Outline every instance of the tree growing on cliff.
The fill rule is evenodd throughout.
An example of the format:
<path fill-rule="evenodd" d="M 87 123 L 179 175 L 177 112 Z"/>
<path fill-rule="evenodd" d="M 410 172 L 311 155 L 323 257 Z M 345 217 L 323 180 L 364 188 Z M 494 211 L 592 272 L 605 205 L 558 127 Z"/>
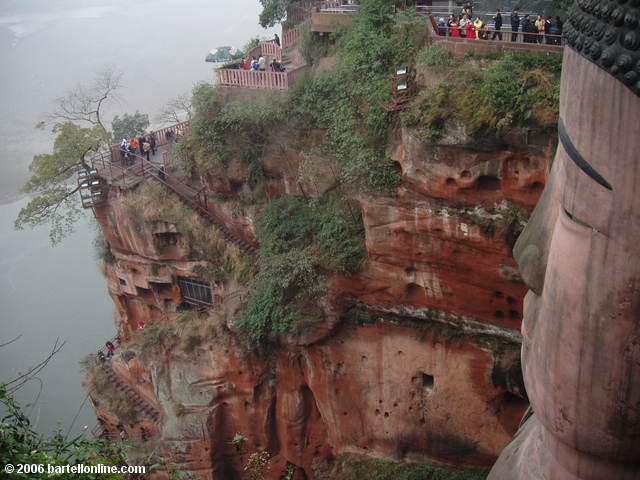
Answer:
<path fill-rule="evenodd" d="M 0 383 L 0 407 L 4 413 L 0 425 L 0 463 L 3 467 L 11 465 L 16 471 L 5 470 L 11 478 L 35 480 L 52 478 L 47 471 L 48 467 L 60 473 L 55 477 L 63 480 L 67 479 L 82 480 L 114 480 L 133 477 L 107 473 L 63 473 L 66 465 L 116 465 L 124 463 L 124 452 L 121 445 L 106 440 L 86 438 L 85 432 L 73 437 L 66 435 L 60 430 L 47 437 L 41 435 L 34 431 L 30 421 L 12 395 L 8 393 L 6 385 Z"/>
<path fill-rule="evenodd" d="M 28 226 L 33 227 L 47 223 L 50 224 L 50 239 L 54 245 L 73 230 L 73 225 L 81 215 L 81 208 L 75 194 L 78 188 L 74 181 L 77 172 L 90 168 L 90 156 L 108 148 L 111 135 L 104 125 L 102 115 L 105 105 L 116 98 L 116 93 L 121 84 L 121 74 L 108 67 L 97 74 L 95 80 L 89 85 L 80 85 L 55 101 L 55 107 L 52 113 L 47 115 L 47 120 L 38 124 L 39 129 L 49 126 L 56 135 L 52 152 L 35 156 L 29 167 L 31 176 L 23 187 L 23 191 L 33 196 L 27 205 L 20 211 L 14 225 L 18 230 Z"/>
<path fill-rule="evenodd" d="M 121 139 L 125 138 L 127 139 L 138 136 L 143 134 L 150 125 L 148 114 L 143 114 L 136 110 L 134 114 L 125 113 L 121 118 L 117 115 L 113 118 L 112 123 L 113 137 L 114 143 L 119 143 Z"/>
<path fill-rule="evenodd" d="M 283 20 L 287 15 L 287 10 L 289 6 L 298 3 L 303 3 L 304 0 L 259 0 L 263 7 L 263 9 L 259 16 L 259 22 L 262 27 L 267 28 L 272 27 Z M 309 8 L 311 8 L 310 1 L 305 3 L 309 3 Z"/>

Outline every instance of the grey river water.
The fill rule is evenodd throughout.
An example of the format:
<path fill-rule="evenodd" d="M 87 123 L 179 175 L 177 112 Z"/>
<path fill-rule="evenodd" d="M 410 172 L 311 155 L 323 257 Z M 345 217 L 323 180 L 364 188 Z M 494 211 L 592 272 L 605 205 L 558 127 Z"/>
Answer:
<path fill-rule="evenodd" d="M 13 231 L 13 220 L 26 199 L 20 197 L 19 188 L 28 176 L 27 165 L 35 154 L 50 151 L 52 135 L 33 128 L 52 107 L 52 100 L 63 95 L 79 83 L 91 80 L 96 72 L 109 64 L 122 71 L 124 88 L 119 91 L 120 101 L 109 106 L 107 117 L 137 110 L 149 114 L 153 124 L 163 104 L 173 97 L 189 91 L 196 81 L 213 81 L 213 68 L 203 60 L 210 49 L 223 45 L 242 47 L 251 36 L 271 37 L 275 30 L 263 30 L 257 22 L 260 5 L 257 0 L 15 0 L 0 0 L 0 140 L 0 345 L 20 334 L 20 340 L 0 349 L 0 381 L 7 381 L 40 361 L 51 348 L 57 336 L 67 344 L 40 375 L 42 390 L 37 403 L 28 411 L 38 431 L 48 432 L 59 422 L 68 427 L 83 401 L 79 360 L 114 334 L 113 307 L 93 251 L 92 243 L 95 233 L 89 215 L 77 225 L 75 233 L 55 248 L 50 247 L 46 228 L 19 232 Z M 40 383 L 32 382 L 19 392 L 18 397 L 23 403 L 33 402 L 40 390 Z M 74 425 L 75 431 L 96 421 L 86 404 Z"/>

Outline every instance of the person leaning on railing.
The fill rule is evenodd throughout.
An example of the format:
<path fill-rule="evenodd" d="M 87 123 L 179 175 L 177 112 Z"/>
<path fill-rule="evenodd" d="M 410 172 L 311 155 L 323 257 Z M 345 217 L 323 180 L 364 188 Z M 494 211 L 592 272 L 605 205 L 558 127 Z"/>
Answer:
<path fill-rule="evenodd" d="M 512 32 L 511 39 L 512 42 L 516 42 L 518 38 L 518 32 L 520 24 L 519 9 L 515 8 L 512 12 L 510 19 L 511 21 L 511 28 Z"/>
<path fill-rule="evenodd" d="M 531 22 L 530 15 L 526 14 L 524 17 L 521 24 L 523 35 L 523 41 L 526 43 L 535 43 L 535 38 L 532 39 L 531 32 L 536 30 L 535 25 Z"/>
<path fill-rule="evenodd" d="M 458 21 L 454 18 L 451 23 L 451 37 L 454 38 L 461 38 L 461 29 L 460 29 Z"/>
<path fill-rule="evenodd" d="M 488 29 L 485 22 L 481 19 L 478 16 L 474 22 L 474 26 L 476 31 L 476 39 L 488 40 L 489 36 Z"/>
<path fill-rule="evenodd" d="M 552 44 L 561 45 L 561 39 L 563 24 L 559 16 L 556 16 L 552 22 L 549 28 L 549 33 L 554 36 L 551 38 Z"/>
<path fill-rule="evenodd" d="M 503 22 L 502 18 L 501 11 L 498 9 L 495 16 L 493 18 L 495 31 L 493 33 L 491 40 L 495 40 L 496 38 L 501 41 L 502 39 L 502 35 L 501 30 Z"/>
<path fill-rule="evenodd" d="M 461 37 L 467 38 L 467 26 L 471 24 L 472 23 L 468 16 L 467 15 L 463 15 L 459 22 Z"/>
<path fill-rule="evenodd" d="M 544 36 L 546 23 L 543 17 L 539 15 L 536 20 L 535 22 L 535 26 L 537 30 L 538 33 L 537 38 L 537 43 L 542 44 Z"/>

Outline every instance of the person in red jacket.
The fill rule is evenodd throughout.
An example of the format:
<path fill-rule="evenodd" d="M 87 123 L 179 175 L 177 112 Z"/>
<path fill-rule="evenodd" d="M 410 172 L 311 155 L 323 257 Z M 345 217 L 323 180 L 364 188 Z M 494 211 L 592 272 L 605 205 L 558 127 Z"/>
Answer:
<path fill-rule="evenodd" d="M 472 24 L 474 23 L 468 23 L 466 27 L 466 38 L 469 39 L 476 39 L 476 27 Z"/>
<path fill-rule="evenodd" d="M 140 145 L 138 139 L 136 138 L 132 138 L 130 139 L 129 140 L 129 144 L 131 148 L 133 148 L 134 153 L 137 153 L 139 146 Z"/>
<path fill-rule="evenodd" d="M 454 19 L 450 24 L 451 28 L 451 37 L 455 37 L 459 38 L 461 37 L 459 25 L 457 20 Z"/>

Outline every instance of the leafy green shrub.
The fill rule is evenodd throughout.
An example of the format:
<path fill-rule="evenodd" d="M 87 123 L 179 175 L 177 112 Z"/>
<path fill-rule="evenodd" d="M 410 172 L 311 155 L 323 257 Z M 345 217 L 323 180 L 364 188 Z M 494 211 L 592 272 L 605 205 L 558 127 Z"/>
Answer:
<path fill-rule="evenodd" d="M 529 214 L 517 205 L 509 203 L 504 210 L 501 211 L 501 216 L 497 222 L 497 230 L 504 234 L 509 248 L 513 248 L 518 238 L 526 226 L 529 219 Z"/>
<path fill-rule="evenodd" d="M 104 236 L 103 232 L 99 229 L 93 242 L 96 258 L 107 264 L 111 264 L 115 263 L 115 258 L 113 254 L 109 243 Z"/>
<path fill-rule="evenodd" d="M 450 67 L 457 62 L 453 53 L 443 48 L 436 44 L 432 44 L 423 48 L 417 55 L 417 63 L 423 65 L 430 67 L 435 67 L 446 68 Z"/>
<path fill-rule="evenodd" d="M 554 128 L 557 123 L 559 104 L 559 86 L 560 78 L 559 59 L 549 56 L 514 54 L 507 54 L 501 59 L 493 63 L 484 71 L 471 75 L 461 73 L 465 90 L 474 94 L 463 96 L 460 111 L 461 116 L 468 119 L 468 125 L 472 133 L 479 132 L 502 134 L 510 126 L 527 124 L 544 129 Z"/>
<path fill-rule="evenodd" d="M 496 51 L 483 51 L 477 52 L 475 51 L 465 52 L 464 59 L 487 60 L 498 60 L 504 57 L 504 53 Z"/>
<path fill-rule="evenodd" d="M 415 101 L 410 108 L 403 113 L 402 118 L 405 124 L 410 127 L 414 127 L 417 134 L 423 141 L 438 140 L 445 132 L 447 122 L 453 114 L 452 107 L 453 102 L 451 98 L 451 86 L 446 83 L 442 83 L 432 89 L 423 89 L 418 95 Z"/>
<path fill-rule="evenodd" d="M 448 121 L 454 119 L 465 125 L 469 134 L 479 134 L 499 136 L 514 126 L 525 126 L 542 131 L 555 129 L 559 112 L 559 96 L 561 59 L 559 55 L 535 54 L 479 54 L 471 57 L 481 59 L 480 63 L 466 62 L 452 63 L 447 66 L 447 80 L 434 89 L 425 89 L 420 92 L 408 111 L 401 115 L 405 125 L 415 128 L 418 135 L 425 141 L 436 140 L 444 133 Z M 442 69 L 439 52 L 432 47 L 423 50 L 417 58 L 424 64 Z"/>
<path fill-rule="evenodd" d="M 252 345 L 263 344 L 272 339 L 271 334 L 291 332 L 299 326 L 302 319 L 316 316 L 317 312 L 312 312 L 313 306 L 323 289 L 323 278 L 329 272 L 351 272 L 359 269 L 364 258 L 363 238 L 364 234 L 361 219 L 342 198 L 335 196 L 327 196 L 314 200 L 286 197 L 275 199 L 266 206 L 256 220 L 257 233 L 261 245 L 258 273 L 251 283 L 254 294 L 249 301 L 243 316 L 235 322 Z"/>
<path fill-rule="evenodd" d="M 289 125 L 301 134 L 315 128 L 325 131 L 325 139 L 318 145 L 321 152 L 336 158 L 339 169 L 338 176 L 343 187 L 352 191 L 369 191 L 388 194 L 394 192 L 401 178 L 394 169 L 392 161 L 386 157 L 385 150 L 391 116 L 382 106 L 391 99 L 389 76 L 399 64 L 408 64 L 425 40 L 423 27 L 409 21 L 398 24 L 390 14 L 391 4 L 385 0 L 369 0 L 362 5 L 349 27 L 340 29 L 336 36 L 337 67 L 333 70 L 300 82 L 289 93 Z"/>
<path fill-rule="evenodd" d="M 193 273 L 204 279 L 209 279 L 215 281 L 221 281 L 229 279 L 232 275 L 234 271 L 234 265 L 227 261 L 222 264 L 213 266 L 209 266 L 197 265 L 192 268 Z"/>
<path fill-rule="evenodd" d="M 278 94 L 274 94 L 263 100 L 246 100 L 231 102 L 223 102 L 218 90 L 214 85 L 202 83 L 195 86 L 193 90 L 193 102 L 194 114 L 191 124 L 190 139 L 188 147 L 195 160 L 195 166 L 200 174 L 205 174 L 211 169 L 228 163 L 231 158 L 247 156 L 255 162 L 259 159 L 269 132 L 282 121 L 285 109 L 281 106 L 282 100 Z"/>
<path fill-rule="evenodd" d="M 327 36 L 320 36 L 317 32 L 312 32 L 307 24 L 306 24 L 301 27 L 300 52 L 310 66 L 312 65 L 322 58 L 327 56 L 329 49 Z"/>
<path fill-rule="evenodd" d="M 204 316 L 195 311 L 190 310 L 181 313 L 173 320 L 176 328 L 176 338 L 178 342 L 178 348 L 186 353 L 192 353 L 204 344 L 222 336 L 225 330 L 224 317 L 218 313 L 213 313 L 207 316 Z"/>
<path fill-rule="evenodd" d="M 86 438 L 85 432 L 75 436 L 65 435 L 61 429 L 46 437 L 39 434 L 34 431 L 28 418 L 13 396 L 7 392 L 6 385 L 0 383 L 0 408 L 3 412 L 3 417 L 0 423 L 0 463 L 3 467 L 7 465 L 49 465 L 54 468 L 69 465 L 118 465 L 124 462 L 123 445 L 100 439 Z M 103 473 L 66 474 L 62 473 L 54 478 L 84 480 L 115 480 L 129 477 L 120 475 Z M 46 466 L 44 472 L 14 473 L 5 477 L 19 480 L 41 480 L 53 478 L 46 471 Z"/>

